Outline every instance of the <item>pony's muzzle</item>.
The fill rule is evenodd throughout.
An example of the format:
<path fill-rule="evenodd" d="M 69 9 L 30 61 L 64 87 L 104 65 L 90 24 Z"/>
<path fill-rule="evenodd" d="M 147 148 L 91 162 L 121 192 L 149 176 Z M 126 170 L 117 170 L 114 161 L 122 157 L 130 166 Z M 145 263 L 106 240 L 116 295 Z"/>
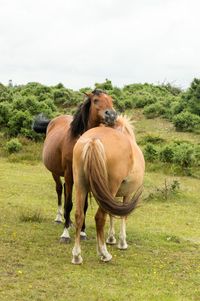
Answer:
<path fill-rule="evenodd" d="M 116 121 L 117 115 L 116 111 L 112 110 L 106 110 L 104 113 L 104 118 L 105 124 L 110 125 L 114 125 L 115 121 Z"/>

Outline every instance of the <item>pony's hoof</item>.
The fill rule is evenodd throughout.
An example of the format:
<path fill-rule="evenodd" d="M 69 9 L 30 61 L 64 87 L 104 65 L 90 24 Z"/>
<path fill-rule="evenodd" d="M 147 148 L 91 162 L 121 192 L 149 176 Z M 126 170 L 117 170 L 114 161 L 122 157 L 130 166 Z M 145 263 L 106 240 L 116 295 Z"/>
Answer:
<path fill-rule="evenodd" d="M 72 240 L 68 237 L 60 237 L 60 241 L 59 242 L 63 244 L 69 244 L 71 241 Z"/>
<path fill-rule="evenodd" d="M 85 232 L 81 232 L 80 234 L 80 238 L 82 241 L 86 241 L 87 240 L 87 236 Z"/>
<path fill-rule="evenodd" d="M 116 240 L 114 236 L 111 236 L 107 238 L 106 243 L 110 245 L 115 245 L 116 244 Z"/>
<path fill-rule="evenodd" d="M 118 246 L 118 249 L 122 250 L 126 250 L 128 248 L 128 244 L 125 242 L 119 242 L 117 248 Z"/>
<path fill-rule="evenodd" d="M 101 261 L 105 262 L 109 262 L 112 258 L 112 255 L 108 253 L 106 256 L 104 255 L 101 256 Z"/>
<path fill-rule="evenodd" d="M 54 222 L 57 224 L 62 224 L 62 221 L 60 220 L 55 220 Z"/>
<path fill-rule="evenodd" d="M 78 265 L 82 264 L 83 260 L 81 256 L 82 255 L 77 255 L 79 256 L 73 256 L 72 260 L 72 264 Z"/>

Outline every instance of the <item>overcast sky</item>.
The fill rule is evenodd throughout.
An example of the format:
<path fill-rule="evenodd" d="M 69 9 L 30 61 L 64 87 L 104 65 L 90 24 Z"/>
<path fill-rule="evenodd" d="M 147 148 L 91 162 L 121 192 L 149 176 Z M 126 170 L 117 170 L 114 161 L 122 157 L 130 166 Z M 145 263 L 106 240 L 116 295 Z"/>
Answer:
<path fill-rule="evenodd" d="M 126 84 L 138 82 L 160 83 L 169 82 L 186 89 L 194 77 L 200 77 L 200 0 L 78 0 L 0 0 L 0 82 L 7 84 L 9 79 L 12 79 L 14 84 L 24 84 L 31 81 L 37 81 L 50 86 L 61 82 L 67 87 L 77 89 L 87 86 L 93 87 L 95 82 L 102 82 L 107 78 L 112 80 L 114 85 L 122 87 Z"/>

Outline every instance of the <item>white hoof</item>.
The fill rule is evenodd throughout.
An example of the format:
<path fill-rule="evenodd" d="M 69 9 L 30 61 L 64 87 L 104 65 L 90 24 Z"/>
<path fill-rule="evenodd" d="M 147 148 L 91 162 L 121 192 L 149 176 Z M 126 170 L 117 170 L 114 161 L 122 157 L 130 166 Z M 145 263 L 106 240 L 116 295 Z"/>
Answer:
<path fill-rule="evenodd" d="M 64 230 L 61 236 L 60 237 L 60 242 L 63 243 L 70 243 L 71 239 L 70 238 L 69 232 L 67 228 L 64 228 Z"/>
<path fill-rule="evenodd" d="M 62 213 L 58 213 L 56 216 L 55 220 L 53 220 L 57 223 L 62 223 Z"/>
<path fill-rule="evenodd" d="M 115 245 L 116 243 L 116 238 L 113 236 L 111 236 L 107 238 L 106 243 L 110 245 Z"/>
<path fill-rule="evenodd" d="M 75 255 L 77 256 L 73 256 L 72 260 L 72 264 L 78 265 L 82 264 L 83 260 L 81 256 L 82 255 Z"/>
<path fill-rule="evenodd" d="M 81 231 L 80 234 L 80 239 L 83 240 L 87 240 L 87 236 L 85 232 Z"/>
<path fill-rule="evenodd" d="M 117 248 L 118 246 L 118 249 L 122 250 L 126 250 L 128 247 L 128 243 L 127 245 L 126 241 L 121 241 L 119 242 Z"/>
<path fill-rule="evenodd" d="M 105 262 L 109 262 L 112 258 L 112 256 L 109 252 L 108 254 L 104 255 L 101 256 L 101 261 Z"/>

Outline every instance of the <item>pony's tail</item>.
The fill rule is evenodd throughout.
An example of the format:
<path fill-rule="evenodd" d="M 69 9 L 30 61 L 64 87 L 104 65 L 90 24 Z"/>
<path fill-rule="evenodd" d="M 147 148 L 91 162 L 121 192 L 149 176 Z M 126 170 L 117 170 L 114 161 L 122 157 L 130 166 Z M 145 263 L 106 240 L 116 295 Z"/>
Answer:
<path fill-rule="evenodd" d="M 37 115 L 33 121 L 32 126 L 32 130 L 33 130 L 38 133 L 46 133 L 47 127 L 51 120 L 46 117 L 41 113 L 42 114 Z"/>
<path fill-rule="evenodd" d="M 112 215 L 119 216 L 125 216 L 131 213 L 136 207 L 140 196 L 142 192 L 141 188 L 138 190 L 129 203 L 125 203 L 117 202 L 111 193 L 108 184 L 108 176 L 106 162 L 106 157 L 104 147 L 100 140 L 95 138 L 88 141 L 83 148 L 83 152 L 82 156 L 84 163 L 84 171 L 89 183 L 92 192 L 99 206 L 106 212 Z"/>

